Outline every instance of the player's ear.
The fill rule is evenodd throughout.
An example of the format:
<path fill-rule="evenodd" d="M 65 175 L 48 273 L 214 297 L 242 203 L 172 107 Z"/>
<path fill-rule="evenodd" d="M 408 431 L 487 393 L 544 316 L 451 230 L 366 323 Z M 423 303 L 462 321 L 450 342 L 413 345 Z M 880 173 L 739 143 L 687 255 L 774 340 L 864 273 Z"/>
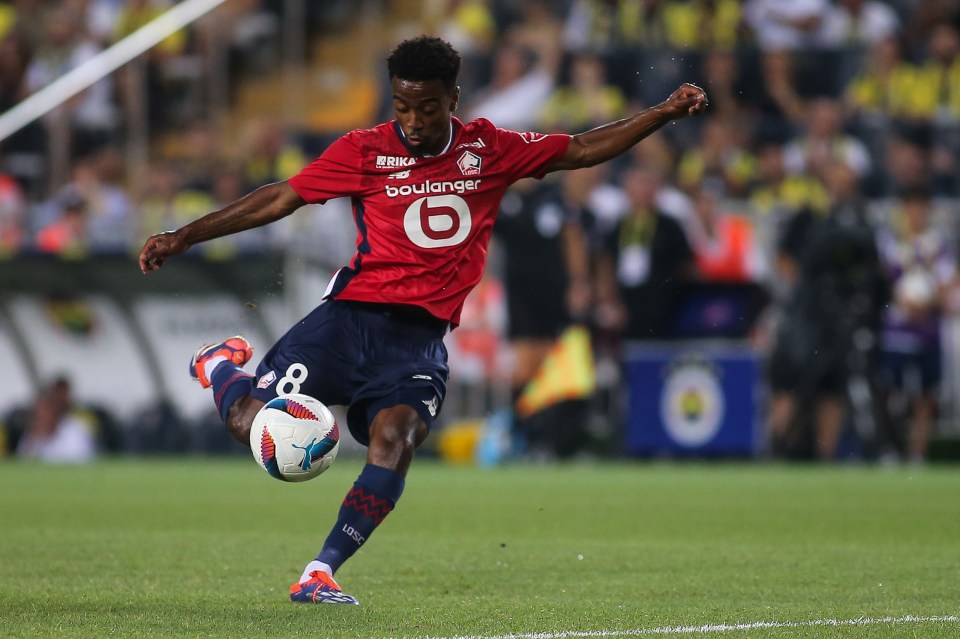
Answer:
<path fill-rule="evenodd" d="M 452 96 L 450 107 L 450 111 L 453 112 L 455 111 L 458 105 L 460 92 L 460 88 L 458 85 L 454 90 Z"/>

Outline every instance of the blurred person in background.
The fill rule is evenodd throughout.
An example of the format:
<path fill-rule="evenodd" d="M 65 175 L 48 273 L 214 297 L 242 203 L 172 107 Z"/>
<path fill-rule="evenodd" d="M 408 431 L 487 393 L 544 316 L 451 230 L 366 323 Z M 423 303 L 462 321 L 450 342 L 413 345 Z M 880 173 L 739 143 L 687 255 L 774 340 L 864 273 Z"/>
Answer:
<path fill-rule="evenodd" d="M 941 324 L 946 297 L 957 273 L 955 255 L 950 242 L 933 220 L 930 193 L 926 188 L 916 187 L 901 194 L 898 200 L 899 207 L 892 225 L 880 233 L 880 246 L 884 264 L 891 282 L 892 298 L 884 313 L 882 340 L 882 377 L 888 414 L 896 413 L 902 415 L 906 424 L 906 444 L 899 443 L 908 462 L 919 463 L 924 462 L 937 413 L 938 392 L 942 371 Z"/>
<path fill-rule="evenodd" d="M 856 174 L 859 180 L 864 180 L 869 174 L 873 166 L 869 151 L 861 140 L 845 132 L 843 126 L 843 110 L 840 102 L 832 97 L 823 96 L 811 100 L 807 105 L 803 130 L 784 146 L 784 162 L 788 171 L 795 174 L 806 173 L 816 176 L 825 182 L 829 178 L 823 173 L 840 162 Z"/>
<path fill-rule="evenodd" d="M 597 55 L 584 52 L 573 56 L 570 62 L 569 79 L 554 90 L 543 106 L 540 116 L 540 126 L 547 131 L 568 131 L 573 130 L 584 131 L 599 125 L 622 117 L 626 111 L 626 98 L 620 88 L 607 82 L 605 64 L 604 60 Z"/>
<path fill-rule="evenodd" d="M 24 193 L 18 182 L 11 176 L 0 172 L 0 259 L 12 256 L 25 244 L 25 231 L 24 226 L 27 209 L 27 201 Z"/>
<path fill-rule="evenodd" d="M 684 229 L 675 218 L 663 212 L 656 201 L 664 179 L 656 171 L 634 166 L 622 176 L 622 187 L 628 199 L 628 209 L 605 239 L 604 249 L 597 261 L 598 276 L 597 297 L 598 310 L 616 328 L 623 339 L 633 340 L 663 339 L 668 333 L 668 327 L 684 283 L 696 280 L 696 266 L 693 252 Z"/>
<path fill-rule="evenodd" d="M 51 218 L 37 233 L 35 240 L 36 247 L 41 253 L 57 254 L 67 257 L 83 257 L 89 252 L 89 215 L 88 204 L 83 195 L 72 186 L 67 186 L 62 189 L 44 205 L 45 214 Z"/>
<path fill-rule="evenodd" d="M 723 204 L 718 194 L 704 184 L 693 195 L 693 215 L 686 226 L 691 243 L 699 277 L 706 282 L 723 283 L 740 283 L 759 282 L 766 278 L 767 272 L 764 256 L 749 217 L 732 213 Z"/>
<path fill-rule="evenodd" d="M 281 122 L 264 118 L 257 118 L 246 122 L 241 132 L 235 161 L 243 163 L 247 181 L 253 188 L 280 180 L 285 176 L 293 174 L 309 160 L 299 145 L 295 143 L 287 130 Z"/>
<path fill-rule="evenodd" d="M 554 89 L 556 80 L 556 70 L 549 61 L 545 60 L 535 51 L 525 46 L 508 43 L 496 51 L 493 63 L 493 70 L 490 82 L 477 90 L 475 95 L 467 105 L 468 118 L 486 118 L 499 127 L 510 129 L 526 129 L 535 127 L 540 110 Z"/>
<path fill-rule="evenodd" d="M 584 227 L 585 219 L 591 214 L 586 209 L 588 197 L 602 170 L 599 166 L 564 173 L 559 179 L 539 184 L 530 179 L 516 183 L 503 198 L 493 234 L 504 261 L 503 281 L 507 305 L 507 331 L 513 362 L 511 385 L 514 404 L 537 373 L 564 330 L 576 322 L 585 322 L 590 309 L 591 291 L 590 251 Z M 558 410 L 536 413 L 526 418 L 514 417 L 513 432 L 525 442 L 525 452 L 537 458 L 569 457 L 578 451 L 584 419 L 582 404 L 572 404 Z"/>
<path fill-rule="evenodd" d="M 125 253 L 133 243 L 136 220 L 132 201 L 124 184 L 124 164 L 120 151 L 112 146 L 105 146 L 87 156 L 79 159 L 73 164 L 71 181 L 68 186 L 81 195 L 87 204 L 88 218 L 88 230 L 87 237 L 91 251 L 109 253 Z"/>
<path fill-rule="evenodd" d="M 74 405 L 69 379 L 62 377 L 56 379 L 35 398 L 25 432 L 20 435 L 15 454 L 20 458 L 49 463 L 82 463 L 90 461 L 98 455 L 98 446 L 95 423 L 88 414 L 78 410 Z"/>
<path fill-rule="evenodd" d="M 757 160 L 748 149 L 742 128 L 737 126 L 735 120 L 712 117 L 705 121 L 702 128 L 702 135 L 697 145 L 684 151 L 680 156 L 677 167 L 677 185 L 687 192 L 699 191 L 704 187 L 724 198 L 739 198 L 745 195 L 757 172 Z"/>
<path fill-rule="evenodd" d="M 119 113 L 114 98 L 113 77 L 107 76 L 72 98 L 47 115 L 44 120 L 50 139 L 51 168 L 49 177 L 51 188 L 57 188 L 67 178 L 69 162 L 75 157 L 84 155 L 101 147 L 112 140 L 120 123 Z M 91 59 L 101 51 L 100 46 L 83 32 L 81 16 L 71 6 L 56 4 L 45 11 L 44 18 L 44 34 L 28 64 L 26 72 L 26 89 L 33 94 Z"/>
<path fill-rule="evenodd" d="M 806 212 L 795 214 L 780 243 L 782 275 L 792 281 L 777 327 L 776 340 L 768 362 L 768 379 L 771 391 L 767 417 L 768 436 L 772 454 L 778 457 L 814 457 L 825 462 L 836 458 L 849 402 L 855 402 L 853 411 L 858 419 L 871 419 L 874 414 L 874 371 L 881 309 L 887 298 L 874 229 L 867 219 L 858 175 L 845 163 L 836 161 L 823 169 L 830 198 L 830 212 L 825 217 Z M 873 444 L 867 438 L 876 436 L 876 423 L 860 424 L 863 447 Z"/>

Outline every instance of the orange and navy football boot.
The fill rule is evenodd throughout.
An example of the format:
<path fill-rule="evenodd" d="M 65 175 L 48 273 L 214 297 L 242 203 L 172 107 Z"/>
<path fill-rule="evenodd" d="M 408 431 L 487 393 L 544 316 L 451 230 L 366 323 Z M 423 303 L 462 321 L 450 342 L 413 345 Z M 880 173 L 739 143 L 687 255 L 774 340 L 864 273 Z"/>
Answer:
<path fill-rule="evenodd" d="M 317 570 L 310 572 L 308 580 L 294 584 L 290 588 L 290 600 L 299 603 L 312 603 L 343 604 L 359 605 L 359 601 L 354 597 L 343 593 L 340 587 L 331 576 L 325 572 Z"/>
<path fill-rule="evenodd" d="M 253 354 L 253 349 L 244 337 L 238 335 L 216 344 L 207 344 L 199 348 L 191 360 L 189 367 L 189 374 L 200 383 L 203 388 L 209 388 L 212 384 L 205 374 L 204 363 L 215 357 L 224 357 L 235 365 L 241 366 L 250 360 Z"/>

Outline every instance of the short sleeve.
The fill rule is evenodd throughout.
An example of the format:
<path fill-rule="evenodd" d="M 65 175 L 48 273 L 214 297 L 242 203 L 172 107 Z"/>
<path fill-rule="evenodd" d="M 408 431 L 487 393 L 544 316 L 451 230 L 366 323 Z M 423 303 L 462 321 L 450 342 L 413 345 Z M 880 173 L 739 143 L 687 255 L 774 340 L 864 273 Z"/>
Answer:
<path fill-rule="evenodd" d="M 566 134 L 546 134 L 530 132 L 519 132 L 496 128 L 500 163 L 506 163 L 506 170 L 516 180 L 529 177 L 542 178 L 550 167 L 563 157 L 569 147 L 571 136 Z"/>
<path fill-rule="evenodd" d="M 287 181 L 290 185 L 305 202 L 315 204 L 321 204 L 331 199 L 353 196 L 359 194 L 362 175 L 360 171 L 361 157 L 358 146 L 351 136 L 344 136 L 335 141 L 316 159 Z"/>

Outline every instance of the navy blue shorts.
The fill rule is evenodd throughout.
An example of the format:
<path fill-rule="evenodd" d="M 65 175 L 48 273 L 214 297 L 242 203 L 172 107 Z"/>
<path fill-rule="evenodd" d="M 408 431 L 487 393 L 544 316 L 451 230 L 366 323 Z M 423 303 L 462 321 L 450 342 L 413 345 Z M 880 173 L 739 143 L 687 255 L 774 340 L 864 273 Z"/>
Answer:
<path fill-rule="evenodd" d="M 447 352 L 443 340 L 447 325 L 417 309 L 346 301 L 330 300 L 320 305 L 290 329 L 265 355 L 257 368 L 255 384 L 250 396 L 265 402 L 281 395 L 300 393 L 309 395 L 328 405 L 346 405 L 349 431 L 360 444 L 369 445 L 369 427 L 379 410 L 398 405 L 407 405 L 415 409 L 428 427 L 432 427 L 444 399 L 448 375 Z"/>

